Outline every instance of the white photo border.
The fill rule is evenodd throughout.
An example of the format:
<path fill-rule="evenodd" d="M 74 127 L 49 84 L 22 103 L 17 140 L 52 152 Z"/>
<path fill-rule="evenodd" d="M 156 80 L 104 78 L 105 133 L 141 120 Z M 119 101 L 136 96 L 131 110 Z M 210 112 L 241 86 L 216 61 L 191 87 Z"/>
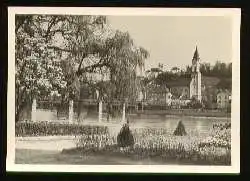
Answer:
<path fill-rule="evenodd" d="M 118 172 L 131 173 L 240 173 L 240 33 L 241 9 L 225 8 L 226 9 L 205 8 L 112 8 L 74 7 L 8 7 L 8 77 L 7 110 L 7 148 L 6 171 L 33 172 L 110 172 L 114 173 Z M 232 166 L 194 166 L 160 165 L 49 165 L 15 164 L 15 114 L 13 113 L 15 109 L 15 14 L 47 14 L 82 15 L 105 15 L 128 16 L 226 16 L 232 18 L 232 60 L 231 60 L 233 69 L 232 72 L 232 111 L 231 115 L 232 139 L 232 148 L 231 152 Z"/>

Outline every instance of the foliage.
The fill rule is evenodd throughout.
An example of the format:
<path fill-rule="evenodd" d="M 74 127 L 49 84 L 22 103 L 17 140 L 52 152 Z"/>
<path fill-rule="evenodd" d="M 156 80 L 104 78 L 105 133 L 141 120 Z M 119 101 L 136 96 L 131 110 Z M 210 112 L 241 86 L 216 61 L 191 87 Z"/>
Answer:
<path fill-rule="evenodd" d="M 107 127 L 101 126 L 97 126 L 81 125 L 77 124 L 61 123 L 40 122 L 39 122 L 17 122 L 15 126 L 15 132 L 16 136 L 22 136 L 20 137 L 31 136 L 44 136 L 67 135 L 79 135 L 84 134 L 88 135 L 97 134 L 104 134 L 108 132 L 108 131 Z"/>
<path fill-rule="evenodd" d="M 114 37 L 107 39 L 106 43 L 106 47 L 109 51 L 107 56 L 106 54 L 103 58 L 107 61 L 109 69 L 109 80 L 107 84 L 101 88 L 102 97 L 108 104 L 108 114 L 113 113 L 112 106 L 112 100 L 119 100 L 122 102 L 131 101 L 135 101 L 136 96 L 138 92 L 138 84 L 136 72 L 137 67 L 142 67 L 144 64 L 144 59 L 148 57 L 148 52 L 141 47 L 136 47 L 133 42 L 133 41 L 128 33 L 124 33 L 116 30 Z"/>
<path fill-rule="evenodd" d="M 18 119 L 21 110 L 25 105 L 25 103 L 29 103 L 32 101 L 33 97 L 37 96 L 42 98 L 51 96 L 58 95 L 60 90 L 64 90 L 66 86 L 66 81 L 64 76 L 63 71 L 60 65 L 58 53 L 53 51 L 49 48 L 49 44 L 51 43 L 50 39 L 44 35 L 46 30 L 42 26 L 40 22 L 46 20 L 41 16 L 27 16 L 20 15 L 16 16 L 16 22 L 15 50 L 16 80 L 16 119 Z"/>
<path fill-rule="evenodd" d="M 199 101 L 194 97 L 192 97 L 191 102 L 190 101 L 187 105 L 189 108 L 198 109 L 203 107 L 202 103 Z"/>
<path fill-rule="evenodd" d="M 121 129 L 117 137 L 117 143 L 119 147 L 130 147 L 134 145 L 134 139 L 128 124 L 124 124 Z"/>
<path fill-rule="evenodd" d="M 232 63 L 228 63 L 228 64 L 218 61 L 215 61 L 217 62 L 213 65 L 212 65 L 209 63 L 201 63 L 200 68 L 200 72 L 205 76 L 209 76 L 223 78 L 231 78 L 232 76 Z M 187 66 L 185 71 L 191 73 L 191 66 Z"/>
<path fill-rule="evenodd" d="M 221 82 L 217 85 L 219 89 L 220 88 L 227 88 L 227 89 L 231 88 L 231 82 L 230 80 L 232 76 L 232 63 L 228 63 L 228 64 L 217 61 L 214 65 L 212 65 L 208 63 L 201 63 L 200 68 L 200 72 L 201 72 L 203 76 L 213 77 L 217 77 L 221 79 Z M 167 85 L 168 82 L 177 80 L 180 78 L 191 78 L 192 71 L 192 67 L 191 66 L 187 66 L 185 70 L 182 70 L 178 67 L 174 67 L 169 71 L 162 71 L 161 72 L 159 68 L 151 68 L 151 70 L 147 70 L 148 75 L 150 75 L 150 73 L 157 72 L 159 73 L 157 77 L 152 77 L 148 76 L 147 78 L 147 82 L 151 82 L 152 80 L 155 84 L 162 85 Z"/>
<path fill-rule="evenodd" d="M 135 46 L 132 39 L 128 33 L 112 30 L 107 21 L 107 18 L 103 16 L 78 16 L 56 15 L 16 15 L 16 68 L 16 117 L 18 121 L 20 111 L 23 107 L 22 103 L 36 96 L 42 99 L 46 99 L 50 98 L 50 94 L 61 97 L 62 101 L 79 98 L 80 84 L 84 83 L 93 89 L 100 91 L 100 98 L 105 99 L 120 99 L 133 98 L 137 90 L 136 77 L 136 68 L 144 66 L 144 60 L 150 55 L 144 48 Z M 108 77 L 109 83 L 107 89 L 103 86 L 104 77 Z"/>
<path fill-rule="evenodd" d="M 185 127 L 183 123 L 181 122 L 183 121 L 179 121 L 177 126 L 173 134 L 176 136 L 183 136 L 187 134 L 185 130 Z"/>
<path fill-rule="evenodd" d="M 191 74 L 187 73 L 188 72 L 181 71 L 177 73 L 175 73 L 171 71 L 166 71 L 162 73 L 161 73 L 156 77 L 155 82 L 156 84 L 161 85 L 168 85 L 168 82 L 175 81 L 176 81 L 181 78 L 188 79 L 192 78 L 191 77 Z"/>

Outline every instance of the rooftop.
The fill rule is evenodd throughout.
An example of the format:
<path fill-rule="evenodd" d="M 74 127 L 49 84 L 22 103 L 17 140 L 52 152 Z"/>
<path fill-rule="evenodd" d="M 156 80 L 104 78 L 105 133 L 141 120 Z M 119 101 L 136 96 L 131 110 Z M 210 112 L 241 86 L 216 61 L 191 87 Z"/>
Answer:
<path fill-rule="evenodd" d="M 166 83 L 168 87 L 177 87 L 180 86 L 178 87 L 183 86 L 189 86 L 191 81 L 191 78 L 178 78 L 178 79 L 171 81 L 170 81 Z"/>

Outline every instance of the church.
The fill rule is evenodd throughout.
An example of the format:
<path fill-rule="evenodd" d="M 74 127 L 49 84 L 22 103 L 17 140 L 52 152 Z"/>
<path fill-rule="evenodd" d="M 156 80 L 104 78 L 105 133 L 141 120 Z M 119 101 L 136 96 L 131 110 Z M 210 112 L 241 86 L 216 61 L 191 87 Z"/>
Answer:
<path fill-rule="evenodd" d="M 148 84 L 145 89 L 144 94 L 144 101 L 150 104 L 154 104 L 165 103 L 169 104 L 174 100 L 189 100 L 193 98 L 201 102 L 202 100 L 207 98 L 206 91 L 210 88 L 214 89 L 220 80 L 216 78 L 212 77 L 202 76 L 201 72 L 200 71 L 200 67 L 201 61 L 197 46 L 196 47 L 193 55 L 190 75 L 186 76 L 181 76 L 175 79 L 176 80 L 167 81 L 164 86 L 158 86 L 153 83 L 153 82 Z"/>
<path fill-rule="evenodd" d="M 202 78 L 200 70 L 200 59 L 197 47 L 197 45 L 192 60 L 192 69 L 191 76 L 189 77 L 184 77 L 186 78 L 181 77 L 174 81 L 171 81 L 166 83 L 168 88 L 172 95 L 175 95 L 176 98 L 187 99 L 195 98 L 200 101 L 202 100 L 202 88 L 205 88 L 203 84 L 202 86 Z"/>

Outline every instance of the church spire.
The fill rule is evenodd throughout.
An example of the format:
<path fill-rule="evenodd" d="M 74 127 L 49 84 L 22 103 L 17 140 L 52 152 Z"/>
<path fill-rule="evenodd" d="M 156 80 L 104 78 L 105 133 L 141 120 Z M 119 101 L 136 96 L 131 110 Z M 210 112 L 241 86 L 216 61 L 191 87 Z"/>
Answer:
<path fill-rule="evenodd" d="M 197 44 L 196 47 L 192 61 L 193 65 L 194 64 L 200 60 L 198 51 Z"/>

